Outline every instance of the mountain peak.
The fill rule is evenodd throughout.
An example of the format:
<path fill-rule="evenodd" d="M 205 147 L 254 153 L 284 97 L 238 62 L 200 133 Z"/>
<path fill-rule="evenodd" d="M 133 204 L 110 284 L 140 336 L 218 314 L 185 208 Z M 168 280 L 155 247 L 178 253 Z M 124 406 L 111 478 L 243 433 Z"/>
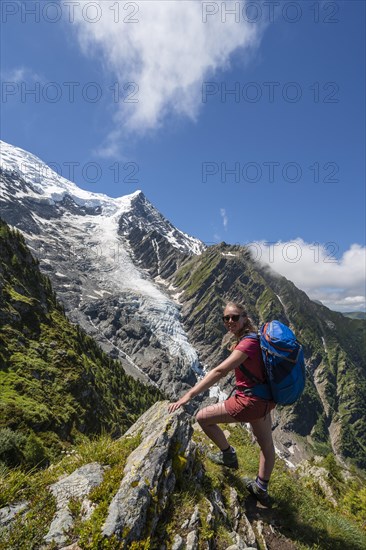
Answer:
<path fill-rule="evenodd" d="M 63 200 L 67 194 L 78 206 L 82 206 L 90 208 L 101 207 L 103 213 L 108 214 L 123 212 L 131 208 L 132 201 L 136 200 L 140 195 L 142 199 L 145 197 L 142 191 L 138 190 L 131 194 L 117 198 L 113 198 L 101 193 L 96 193 L 84 190 L 80 188 L 74 183 L 61 176 L 38 157 L 20 148 L 0 140 L 0 166 L 3 171 L 10 173 L 16 173 L 24 179 L 27 183 L 36 197 L 44 199 L 50 204 L 54 204 Z"/>
<path fill-rule="evenodd" d="M 175 228 L 149 201 L 141 190 L 117 198 L 113 198 L 101 193 L 90 192 L 82 189 L 72 182 L 61 176 L 49 166 L 36 156 L 16 146 L 0 141 L 0 167 L 6 172 L 11 174 L 16 173 L 27 183 L 27 188 L 14 186 L 7 192 L 6 186 L 2 186 L 0 196 L 6 200 L 10 198 L 21 200 L 27 197 L 53 205 L 69 203 L 70 209 L 72 201 L 80 210 L 91 209 L 104 217 L 120 219 L 120 228 L 127 219 L 130 225 L 138 226 L 147 230 L 156 230 L 166 238 L 174 246 L 182 251 L 196 254 L 200 254 L 204 248 L 203 244 L 198 240 Z"/>

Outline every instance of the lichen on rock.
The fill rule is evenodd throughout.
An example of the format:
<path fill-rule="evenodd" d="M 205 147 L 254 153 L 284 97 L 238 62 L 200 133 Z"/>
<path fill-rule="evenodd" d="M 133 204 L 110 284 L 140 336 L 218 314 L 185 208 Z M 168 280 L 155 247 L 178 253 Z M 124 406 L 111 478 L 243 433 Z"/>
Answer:
<path fill-rule="evenodd" d="M 103 535 L 108 538 L 114 534 L 126 543 L 144 538 L 152 534 L 167 503 L 169 495 L 173 489 L 176 481 L 173 464 L 172 449 L 182 457 L 190 441 L 192 429 L 184 411 L 179 410 L 171 415 L 168 414 L 168 402 L 159 402 L 149 409 L 128 431 L 124 437 L 140 435 L 141 443 L 131 454 L 127 461 L 120 487 L 109 506 L 108 515 L 102 529 Z"/>

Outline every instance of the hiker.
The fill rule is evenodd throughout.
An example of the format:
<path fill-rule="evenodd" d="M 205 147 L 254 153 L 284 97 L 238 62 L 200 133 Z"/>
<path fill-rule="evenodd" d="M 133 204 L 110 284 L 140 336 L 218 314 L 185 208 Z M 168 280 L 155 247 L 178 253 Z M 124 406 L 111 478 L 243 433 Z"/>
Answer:
<path fill-rule="evenodd" d="M 255 396 L 243 395 L 243 390 L 253 387 L 256 383 L 265 381 L 264 365 L 258 338 L 241 338 L 250 333 L 256 333 L 256 329 L 251 320 L 248 316 L 244 306 L 235 302 L 229 302 L 224 309 L 223 320 L 227 329 L 235 338 L 235 343 L 230 347 L 231 355 L 212 370 L 183 396 L 177 402 L 169 404 L 168 409 L 171 413 L 189 402 L 192 398 L 208 389 L 235 368 L 236 384 L 235 394 L 224 401 L 201 409 L 195 418 L 205 433 L 221 450 L 217 453 L 209 453 L 209 457 L 213 462 L 232 468 L 238 468 L 238 462 L 235 450 L 228 442 L 224 433 L 218 424 L 239 422 L 250 423 L 254 434 L 260 447 L 260 455 L 258 475 L 255 480 L 244 477 L 243 481 L 249 492 L 263 504 L 269 504 L 268 485 L 275 461 L 275 452 L 272 438 L 271 419 L 271 410 L 276 406 L 273 401 L 265 400 Z M 246 375 L 239 368 L 242 363 L 252 376 Z"/>

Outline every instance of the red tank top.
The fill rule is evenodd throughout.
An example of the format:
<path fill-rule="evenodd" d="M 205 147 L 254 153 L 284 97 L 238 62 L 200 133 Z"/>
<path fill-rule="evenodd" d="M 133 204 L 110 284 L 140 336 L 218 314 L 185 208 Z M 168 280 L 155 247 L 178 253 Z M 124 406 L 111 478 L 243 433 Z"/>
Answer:
<path fill-rule="evenodd" d="M 264 366 L 259 340 L 250 338 L 243 338 L 234 349 L 245 353 L 248 357 L 243 363 L 247 370 L 263 383 L 265 382 L 265 375 Z M 240 370 L 240 367 L 235 368 L 236 386 L 244 388 L 251 388 L 257 384 Z"/>

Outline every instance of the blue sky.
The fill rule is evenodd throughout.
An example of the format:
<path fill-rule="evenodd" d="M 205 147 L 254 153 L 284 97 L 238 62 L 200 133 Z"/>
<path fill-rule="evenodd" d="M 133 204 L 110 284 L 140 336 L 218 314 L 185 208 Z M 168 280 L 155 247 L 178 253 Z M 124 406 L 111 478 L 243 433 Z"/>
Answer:
<path fill-rule="evenodd" d="M 141 189 L 152 203 L 177 227 L 205 242 L 252 243 L 258 255 L 314 297 L 337 310 L 365 309 L 365 1 L 353 1 L 209 2 L 174 0 L 128 2 L 2 1 L 1 126 L 2 139 L 32 152 L 83 188 L 117 197 Z"/>

